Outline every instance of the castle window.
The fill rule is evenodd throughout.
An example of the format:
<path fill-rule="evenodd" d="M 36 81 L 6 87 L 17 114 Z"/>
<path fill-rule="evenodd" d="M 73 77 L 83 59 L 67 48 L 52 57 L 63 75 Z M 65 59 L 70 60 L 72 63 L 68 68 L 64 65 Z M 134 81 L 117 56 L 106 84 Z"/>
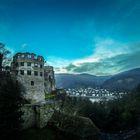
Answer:
<path fill-rule="evenodd" d="M 20 70 L 20 74 L 23 75 L 24 75 L 24 70 Z"/>
<path fill-rule="evenodd" d="M 43 74 L 41 71 L 40 74 L 41 78 Z"/>
<path fill-rule="evenodd" d="M 41 63 L 40 68 L 42 68 L 43 67 Z"/>
<path fill-rule="evenodd" d="M 21 62 L 20 65 L 23 66 L 24 66 L 24 62 Z"/>
<path fill-rule="evenodd" d="M 31 81 L 31 86 L 34 86 L 34 81 Z"/>
<path fill-rule="evenodd" d="M 28 61 L 27 66 L 31 66 L 31 62 L 29 62 Z"/>
<path fill-rule="evenodd" d="M 31 71 L 29 70 L 27 70 L 27 75 L 31 75 Z"/>
<path fill-rule="evenodd" d="M 38 76 L 38 71 L 34 71 L 34 75 L 37 76 Z"/>

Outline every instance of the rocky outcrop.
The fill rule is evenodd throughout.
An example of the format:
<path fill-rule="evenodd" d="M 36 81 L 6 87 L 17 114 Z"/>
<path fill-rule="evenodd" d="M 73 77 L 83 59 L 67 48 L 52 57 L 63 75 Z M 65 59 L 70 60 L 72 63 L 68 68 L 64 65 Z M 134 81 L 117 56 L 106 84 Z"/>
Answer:
<path fill-rule="evenodd" d="M 82 139 L 87 140 L 85 139 L 92 140 L 99 140 L 100 138 L 100 132 L 99 130 L 89 118 L 78 116 L 67 115 L 63 113 L 59 112 L 55 112 L 49 122 L 49 124 L 56 126 L 58 129 L 66 133 L 74 136 L 78 138 L 76 139 Z"/>
<path fill-rule="evenodd" d="M 55 102 L 55 104 L 54 106 L 54 102 L 48 102 L 44 104 L 27 104 L 22 107 L 22 110 L 24 113 L 22 117 L 22 118 L 24 121 L 22 125 L 23 127 L 23 129 L 25 129 L 33 127 L 43 128 L 47 126 L 48 124 L 48 123 L 57 128 L 62 132 L 74 137 L 74 138 L 78 139 L 91 140 L 99 140 L 100 136 L 100 132 L 99 130 L 89 118 L 78 116 L 68 115 L 60 112 L 59 105 L 61 104 Z"/>

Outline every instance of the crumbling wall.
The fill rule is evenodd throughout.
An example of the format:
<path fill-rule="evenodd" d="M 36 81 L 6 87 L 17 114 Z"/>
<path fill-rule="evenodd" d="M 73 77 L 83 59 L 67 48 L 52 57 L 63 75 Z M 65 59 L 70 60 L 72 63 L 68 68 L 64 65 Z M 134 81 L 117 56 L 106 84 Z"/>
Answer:
<path fill-rule="evenodd" d="M 30 128 L 36 125 L 36 120 L 35 116 L 36 116 L 34 109 L 34 106 L 30 104 L 27 104 L 23 106 L 21 110 L 22 110 L 23 113 L 22 118 L 23 121 L 22 124 L 23 129 Z"/>
<path fill-rule="evenodd" d="M 23 129 L 34 127 L 42 128 L 46 126 L 48 122 L 51 118 L 53 114 L 55 109 L 57 108 L 57 109 L 59 108 L 58 105 L 55 104 L 54 106 L 54 102 L 48 102 L 44 104 L 27 104 L 22 107 L 23 114 L 22 117 L 23 121 L 22 125 Z"/>
<path fill-rule="evenodd" d="M 55 90 L 55 82 L 54 71 L 52 66 L 45 66 L 44 69 L 44 81 L 45 89 L 45 93 L 49 93 L 54 90 Z"/>
<path fill-rule="evenodd" d="M 47 93 L 51 93 L 52 90 L 55 90 L 55 81 L 53 67 L 51 66 L 44 66 L 44 62 L 45 62 L 43 57 L 32 53 L 18 53 L 13 57 L 13 61 L 11 65 L 11 71 L 12 77 L 22 84 L 25 90 L 25 92 L 24 97 L 32 103 L 44 102 L 45 100 L 45 94 Z"/>
<path fill-rule="evenodd" d="M 37 108 L 37 121 L 36 119 L 37 126 L 38 128 L 42 128 L 46 126 L 48 122 L 51 118 L 54 112 L 54 110 L 53 105 L 50 104 L 46 105 L 47 104 L 39 106 Z"/>

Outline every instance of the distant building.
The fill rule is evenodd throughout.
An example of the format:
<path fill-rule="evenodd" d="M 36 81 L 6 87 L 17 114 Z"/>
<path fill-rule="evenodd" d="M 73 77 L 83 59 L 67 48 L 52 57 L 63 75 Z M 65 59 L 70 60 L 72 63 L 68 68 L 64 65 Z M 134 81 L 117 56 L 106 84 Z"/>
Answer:
<path fill-rule="evenodd" d="M 18 53 L 13 56 L 13 61 L 11 64 L 11 71 L 12 75 L 16 78 L 17 82 L 20 82 L 23 86 L 25 89 L 25 98 L 31 101 L 31 103 L 33 103 L 45 101 L 45 94 L 49 93 L 53 90 L 55 90 L 55 83 L 53 67 L 49 66 L 44 66 L 44 58 L 33 53 Z"/>

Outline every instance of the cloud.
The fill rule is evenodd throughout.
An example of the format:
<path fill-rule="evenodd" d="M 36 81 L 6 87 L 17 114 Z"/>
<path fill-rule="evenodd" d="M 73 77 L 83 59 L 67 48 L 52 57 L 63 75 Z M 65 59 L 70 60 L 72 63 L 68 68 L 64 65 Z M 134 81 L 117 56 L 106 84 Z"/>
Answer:
<path fill-rule="evenodd" d="M 54 69 L 55 73 L 68 73 L 68 70 L 66 68 L 62 67 L 55 67 Z"/>
<path fill-rule="evenodd" d="M 104 39 L 96 38 L 94 42 L 95 42 L 93 49 L 93 54 L 87 57 L 82 59 L 76 60 L 73 62 L 76 66 L 77 65 L 84 63 L 94 62 L 98 62 L 102 60 L 102 59 L 109 58 L 114 56 L 119 55 L 126 52 L 126 54 L 129 50 L 129 46 L 128 48 L 127 44 L 124 44 L 113 40 L 108 38 L 109 39 Z"/>
<path fill-rule="evenodd" d="M 55 67 L 65 67 L 71 63 L 73 62 L 73 60 L 69 60 L 62 58 L 53 56 L 49 56 L 48 58 L 47 56 L 47 64 L 50 65 L 51 65 Z"/>
<path fill-rule="evenodd" d="M 106 58 L 103 59 L 97 62 L 91 62 L 81 63 L 79 66 L 73 65 L 72 64 L 67 67 L 66 68 L 69 72 L 74 73 L 88 73 L 98 75 L 106 75 L 115 74 L 124 71 L 134 68 L 140 67 L 140 61 L 139 63 L 140 57 L 140 49 L 139 49 L 137 49 L 130 52 L 122 54 L 118 54 L 118 55 Z M 131 49 L 134 48 L 133 46 Z M 140 46 L 138 47 L 140 48 Z M 72 68 L 71 66 L 72 65 Z"/>
<path fill-rule="evenodd" d="M 125 44 L 120 43 L 115 41 L 111 39 L 106 39 L 108 40 L 97 40 L 95 44 L 95 48 L 92 55 L 86 58 L 75 60 L 68 65 L 60 68 L 58 68 L 55 70 L 59 73 L 87 73 L 97 75 L 111 75 L 124 71 L 128 70 L 133 68 L 140 67 L 140 61 L 139 63 L 140 57 L 140 45 L 139 43 L 131 45 Z"/>

